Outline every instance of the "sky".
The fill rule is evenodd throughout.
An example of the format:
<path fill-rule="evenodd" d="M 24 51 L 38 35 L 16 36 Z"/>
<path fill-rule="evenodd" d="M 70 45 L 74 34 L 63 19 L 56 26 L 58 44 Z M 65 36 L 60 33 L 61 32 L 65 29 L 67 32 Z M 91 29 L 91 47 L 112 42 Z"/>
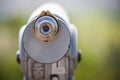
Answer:
<path fill-rule="evenodd" d="M 89 10 L 93 10 L 95 11 L 100 10 L 106 12 L 113 11 L 113 12 L 117 10 L 119 6 L 120 1 L 118 0 L 63 0 L 65 1 L 61 0 L 50 0 L 52 1 L 48 0 L 0 0 L 0 16 L 2 17 L 7 16 L 11 16 L 11 15 L 13 16 L 17 14 L 30 15 L 32 11 L 33 11 L 39 6 L 44 3 L 49 2 L 57 2 L 57 3 L 62 5 L 67 11 L 67 12 L 76 13 L 77 15 L 77 12 L 83 13 L 81 12 L 87 12 L 85 11 L 89 12 Z"/>

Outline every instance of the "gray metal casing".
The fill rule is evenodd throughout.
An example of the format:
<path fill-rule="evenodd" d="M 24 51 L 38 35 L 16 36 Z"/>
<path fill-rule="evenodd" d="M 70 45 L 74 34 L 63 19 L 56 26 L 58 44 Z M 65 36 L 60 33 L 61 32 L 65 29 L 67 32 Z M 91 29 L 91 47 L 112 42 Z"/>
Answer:
<path fill-rule="evenodd" d="M 75 26 L 69 23 L 69 21 L 63 21 L 65 20 L 58 15 L 60 14 L 55 14 L 53 13 L 58 20 L 59 20 L 61 29 L 62 32 L 58 35 L 55 40 L 48 42 L 43 42 L 34 37 L 34 36 L 32 33 L 32 24 L 34 20 L 35 20 L 38 15 L 36 15 L 30 19 L 29 19 L 28 23 L 21 28 L 19 34 L 19 49 L 17 53 L 18 54 L 20 55 L 20 60 L 21 68 L 24 74 L 26 80 L 53 80 L 52 77 L 56 76 L 60 78 L 57 80 L 70 80 L 70 76 L 71 78 L 73 76 L 73 72 L 77 64 L 78 55 L 77 44 L 77 30 Z M 44 45 L 44 49 L 43 47 Z M 38 53 L 39 52 L 41 53 Z"/>

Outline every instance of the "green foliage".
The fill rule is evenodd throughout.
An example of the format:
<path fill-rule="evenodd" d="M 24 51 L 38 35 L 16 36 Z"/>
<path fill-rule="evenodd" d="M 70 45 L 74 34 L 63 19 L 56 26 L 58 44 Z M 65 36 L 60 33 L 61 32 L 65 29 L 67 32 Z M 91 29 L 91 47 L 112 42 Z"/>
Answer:
<path fill-rule="evenodd" d="M 120 65 L 120 24 L 118 21 L 114 20 L 113 19 L 114 16 L 111 17 L 110 15 L 101 13 L 96 13 L 96 15 L 93 11 L 93 13 L 79 15 L 75 15 L 77 16 L 70 15 L 71 21 L 73 23 L 77 26 L 78 30 L 78 46 L 80 50 L 81 48 L 82 54 L 82 61 L 78 65 L 75 71 L 75 79 L 78 80 L 120 80 L 119 74 L 120 76 L 120 69 L 119 71 Z M 13 17 L 15 18 L 11 18 L 3 20 L 0 21 L 0 45 L 0 80 L 22 80 L 23 75 L 19 65 L 17 64 L 16 59 L 16 52 L 18 48 L 18 34 L 19 30 L 22 25 L 26 24 L 27 20 L 27 18 L 21 17 Z"/>

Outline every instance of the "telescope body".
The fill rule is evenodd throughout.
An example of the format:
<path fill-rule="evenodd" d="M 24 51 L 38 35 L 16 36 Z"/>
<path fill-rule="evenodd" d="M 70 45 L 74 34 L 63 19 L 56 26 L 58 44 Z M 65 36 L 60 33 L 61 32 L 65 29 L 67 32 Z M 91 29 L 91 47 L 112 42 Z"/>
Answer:
<path fill-rule="evenodd" d="M 53 3 L 48 3 L 41 6 L 35 11 L 33 12 L 28 21 L 25 25 L 21 27 L 19 34 L 19 49 L 17 52 L 17 59 L 18 63 L 20 63 L 21 68 L 24 74 L 24 80 L 73 80 L 73 76 L 74 70 L 76 67 L 76 66 L 80 60 L 80 53 L 77 48 L 77 31 L 76 27 L 72 24 L 71 24 L 67 15 L 65 11 L 62 7 L 57 4 Z"/>

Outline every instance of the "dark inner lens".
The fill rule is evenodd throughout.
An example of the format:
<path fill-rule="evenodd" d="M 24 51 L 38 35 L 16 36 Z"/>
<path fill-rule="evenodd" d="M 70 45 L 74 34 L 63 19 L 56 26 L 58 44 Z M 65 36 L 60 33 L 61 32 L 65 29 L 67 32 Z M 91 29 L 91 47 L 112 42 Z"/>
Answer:
<path fill-rule="evenodd" d="M 43 31 L 48 32 L 49 30 L 49 26 L 48 25 L 44 25 L 43 27 Z"/>

